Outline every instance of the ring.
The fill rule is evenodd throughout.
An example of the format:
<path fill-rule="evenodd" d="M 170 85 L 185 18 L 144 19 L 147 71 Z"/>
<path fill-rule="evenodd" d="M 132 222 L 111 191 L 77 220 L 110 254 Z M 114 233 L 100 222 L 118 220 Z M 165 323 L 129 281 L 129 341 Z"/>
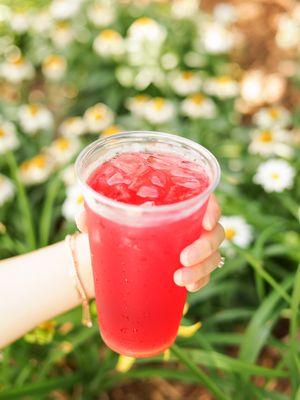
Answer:
<path fill-rule="evenodd" d="M 220 268 L 222 268 L 224 266 L 225 262 L 225 257 L 221 257 L 220 261 L 217 267 Z"/>

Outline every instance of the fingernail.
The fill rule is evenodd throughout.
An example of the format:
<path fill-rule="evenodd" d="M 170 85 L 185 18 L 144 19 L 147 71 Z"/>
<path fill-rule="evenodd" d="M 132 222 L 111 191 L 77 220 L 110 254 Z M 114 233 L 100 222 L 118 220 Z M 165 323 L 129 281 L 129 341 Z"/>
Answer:
<path fill-rule="evenodd" d="M 184 286 L 183 279 L 183 271 L 179 270 L 177 270 L 174 274 L 174 282 L 179 286 Z"/>
<path fill-rule="evenodd" d="M 213 224 L 214 222 L 211 217 L 207 216 L 208 217 L 205 217 L 203 221 L 203 225 L 204 229 L 209 230 L 209 231 L 212 230 L 214 225 Z"/>
<path fill-rule="evenodd" d="M 186 249 L 181 252 L 180 257 L 181 264 L 185 266 L 189 266 L 189 252 L 190 250 L 188 249 Z"/>

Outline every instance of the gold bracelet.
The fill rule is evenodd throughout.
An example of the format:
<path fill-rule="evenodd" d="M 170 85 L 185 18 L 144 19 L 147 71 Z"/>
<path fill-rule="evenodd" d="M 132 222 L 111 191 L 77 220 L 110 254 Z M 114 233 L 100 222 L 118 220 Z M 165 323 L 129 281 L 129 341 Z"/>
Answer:
<path fill-rule="evenodd" d="M 82 324 L 88 327 L 92 327 L 92 321 L 89 306 L 89 300 L 79 275 L 78 268 L 78 262 L 75 245 L 78 232 L 77 232 L 72 235 L 67 235 L 65 239 L 69 249 L 71 263 L 70 274 L 74 282 L 77 292 L 82 304 Z"/>

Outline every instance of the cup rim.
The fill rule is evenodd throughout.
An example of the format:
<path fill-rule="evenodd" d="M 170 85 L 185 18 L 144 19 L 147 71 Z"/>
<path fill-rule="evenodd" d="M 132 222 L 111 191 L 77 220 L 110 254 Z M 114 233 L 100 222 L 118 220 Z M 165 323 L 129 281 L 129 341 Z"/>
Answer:
<path fill-rule="evenodd" d="M 117 134 L 103 138 L 100 138 L 86 146 L 79 154 L 75 163 L 75 173 L 78 181 L 84 192 L 98 200 L 103 204 L 124 211 L 136 211 L 154 215 L 155 214 L 165 213 L 175 211 L 192 205 L 196 202 L 200 202 L 211 194 L 215 189 L 219 183 L 221 174 L 220 166 L 216 158 L 208 149 L 194 141 L 178 135 L 155 131 L 142 130 L 138 131 L 123 131 Z M 83 177 L 80 171 L 82 161 L 92 152 L 94 148 L 102 144 L 103 146 L 108 143 L 126 137 L 143 137 L 146 135 L 150 135 L 153 137 L 163 138 L 168 139 L 179 144 L 184 144 L 192 149 L 201 153 L 212 164 L 212 168 L 214 168 L 215 177 L 204 191 L 188 199 L 169 204 L 157 205 L 147 208 L 140 205 L 127 204 L 110 198 L 97 192 L 91 188 Z"/>

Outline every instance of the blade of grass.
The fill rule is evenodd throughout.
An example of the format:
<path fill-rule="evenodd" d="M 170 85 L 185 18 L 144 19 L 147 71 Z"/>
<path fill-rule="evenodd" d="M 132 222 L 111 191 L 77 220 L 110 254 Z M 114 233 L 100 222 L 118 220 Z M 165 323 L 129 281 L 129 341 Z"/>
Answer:
<path fill-rule="evenodd" d="M 27 240 L 28 246 L 28 251 L 34 250 L 36 247 L 36 241 L 34 228 L 32 216 L 29 203 L 24 186 L 21 181 L 19 176 L 17 163 L 14 156 L 13 152 L 7 152 L 7 162 L 10 169 L 11 175 L 15 183 L 17 190 L 17 197 L 22 218 L 24 218 L 24 235 Z"/>
<path fill-rule="evenodd" d="M 49 183 L 47 187 L 45 199 L 42 211 L 40 221 L 40 227 L 39 234 L 40 238 L 39 245 L 42 247 L 48 244 L 51 227 L 53 220 L 53 214 L 52 212 L 55 200 L 61 185 L 61 180 L 59 176 L 55 176 Z"/>
<path fill-rule="evenodd" d="M 190 371 L 196 376 L 201 383 L 205 385 L 208 390 L 219 400 L 230 400 L 230 398 L 226 395 L 223 392 L 203 371 L 198 368 L 196 364 L 192 361 L 189 358 L 184 352 L 182 352 L 176 344 L 174 344 L 171 349 L 171 351 L 176 357 L 178 359 L 184 364 L 185 364 Z"/>
<path fill-rule="evenodd" d="M 289 344 L 290 348 L 291 370 L 291 376 L 294 395 L 299 384 L 300 370 L 300 362 L 297 354 L 297 350 L 299 346 L 299 344 L 297 336 L 299 331 L 298 312 L 298 308 L 300 304 L 300 266 L 299 264 L 295 278 L 292 296 L 291 318 L 290 323 L 290 340 Z"/>
<path fill-rule="evenodd" d="M 274 291 L 266 297 L 263 302 L 254 314 L 244 334 L 244 337 L 240 347 L 239 355 L 239 359 L 248 362 L 254 363 L 272 328 L 280 314 L 280 308 L 278 311 L 278 305 L 282 296 L 276 291 Z M 289 289 L 292 285 L 294 279 L 293 276 L 289 276 L 282 284 L 282 288 L 285 290 Z"/>
<path fill-rule="evenodd" d="M 249 263 L 254 269 L 269 285 L 273 287 L 273 288 L 287 303 L 291 304 L 292 299 L 291 298 L 291 297 L 282 287 L 268 272 L 264 270 L 261 261 L 256 259 L 253 255 L 246 251 L 241 249 L 238 250 L 243 252 L 245 257 Z"/>
<path fill-rule="evenodd" d="M 208 367 L 220 369 L 224 371 L 237 373 L 245 375 L 254 375 L 266 377 L 284 377 L 288 376 L 288 372 L 281 370 L 272 369 L 259 366 L 254 364 L 241 361 L 214 351 L 195 350 L 185 349 L 185 353 L 189 359 Z"/>
<path fill-rule="evenodd" d="M 45 377 L 53 365 L 63 358 L 67 354 L 58 346 L 53 348 L 46 359 L 45 359 L 38 375 L 39 378 Z M 68 341 L 71 345 L 73 351 L 79 346 L 94 336 L 98 333 L 98 326 L 94 325 L 92 328 L 81 330 L 75 334 L 68 337 Z"/>
<path fill-rule="evenodd" d="M 81 377 L 81 374 L 71 374 L 73 375 L 56 378 L 47 379 L 47 380 L 30 384 L 24 385 L 21 387 L 16 387 L 1 391 L 0 394 L 0 399 L 6 400 L 13 399 L 13 400 L 18 399 L 23 399 L 27 396 L 39 396 L 39 398 L 45 398 L 41 396 L 46 394 L 58 388 L 66 388 L 72 386 L 76 383 L 80 381 Z"/>

